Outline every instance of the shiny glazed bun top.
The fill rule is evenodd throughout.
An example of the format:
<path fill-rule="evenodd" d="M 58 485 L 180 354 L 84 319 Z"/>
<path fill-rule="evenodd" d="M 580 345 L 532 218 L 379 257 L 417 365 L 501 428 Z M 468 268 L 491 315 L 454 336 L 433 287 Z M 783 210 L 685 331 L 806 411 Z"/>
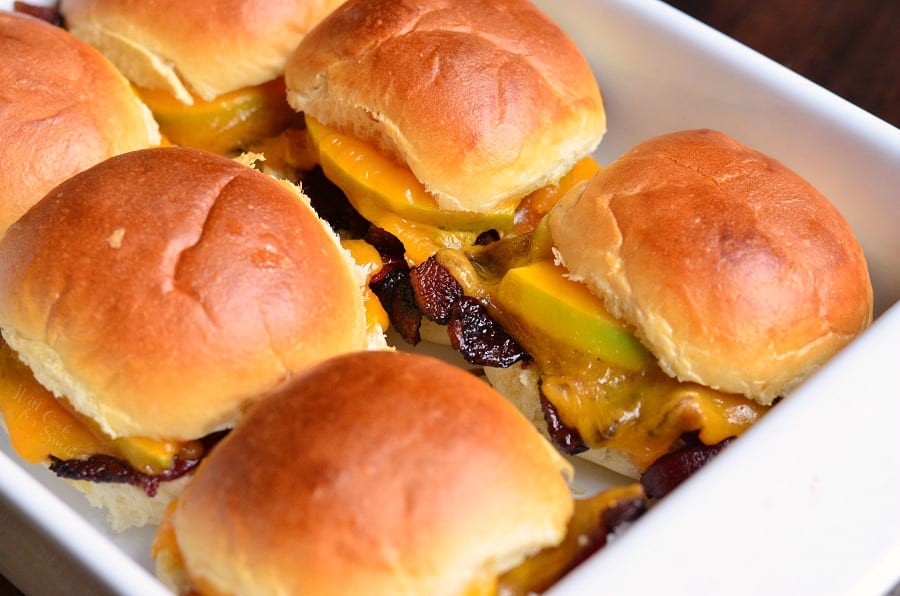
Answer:
<path fill-rule="evenodd" d="M 52 188 L 70 176 L 116 154 L 160 144 L 160 135 L 151 114 L 135 95 L 127 81 L 106 58 L 94 49 L 63 30 L 33 17 L 0 11 L 0 162 L 0 237 L 6 228 Z"/>
<path fill-rule="evenodd" d="M 480 379 L 441 360 L 398 352 L 380 351 L 342 355 L 315 366 L 281 391 L 254 404 L 239 426 L 211 453 L 169 516 L 175 544 L 158 534 L 155 551 L 162 576 L 172 573 L 172 548 L 178 549 L 189 586 L 201 593 L 362 594 L 460 594 L 518 563 L 528 554 L 562 539 L 574 504 L 564 476 L 572 469 L 517 410 Z"/>
<path fill-rule="evenodd" d="M 210 0 L 199 2 L 185 2 L 177 0 L 61 0 L 60 9 L 71 32 L 105 53 L 129 79 L 141 87 L 165 90 L 185 104 L 193 103 L 192 93 L 207 101 L 227 92 L 268 81 L 282 75 L 287 57 L 309 30 L 339 4 L 341 0 Z"/>
<path fill-rule="evenodd" d="M 284 72 L 290 105 L 322 123 L 377 146 L 408 166 L 444 209 L 485 213 L 557 180 L 581 158 L 592 152 L 605 133 L 605 116 L 601 96 L 588 63 L 571 39 L 528 0 L 436 0 L 368 1 L 350 0 L 329 16 L 301 42 Z"/>
<path fill-rule="evenodd" d="M 6 341 L 31 368 L 37 379 L 57 396 L 65 396 L 77 411 L 93 419 L 111 437 L 132 436 L 181 440 L 196 438 L 233 423 L 243 402 L 273 388 L 293 374 L 330 355 L 367 347 L 367 334 L 359 282 L 336 238 L 317 217 L 297 189 L 228 159 L 191 149 L 163 148 L 132 152 L 111 158 L 58 186 L 10 228 L 0 245 L 0 328 Z"/>
<path fill-rule="evenodd" d="M 766 405 L 804 379 L 864 329 L 872 319 L 872 290 L 864 254 L 848 223 L 823 195 L 784 165 L 720 133 L 708 130 L 693 130 L 661 136 L 638 145 L 602 171 L 580 192 L 570 192 L 551 213 L 550 226 L 557 253 L 573 278 L 584 282 L 595 294 L 604 298 L 608 309 L 632 325 L 668 373 L 681 379 L 748 396 Z"/>

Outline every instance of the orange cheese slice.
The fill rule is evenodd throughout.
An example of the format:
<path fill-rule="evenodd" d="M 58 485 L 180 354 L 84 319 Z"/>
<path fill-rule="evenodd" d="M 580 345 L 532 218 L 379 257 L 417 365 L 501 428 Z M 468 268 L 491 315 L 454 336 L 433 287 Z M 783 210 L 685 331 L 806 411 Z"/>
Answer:
<path fill-rule="evenodd" d="M 341 239 L 341 245 L 349 252 L 356 263 L 365 270 L 365 286 L 363 290 L 363 298 L 366 315 L 367 327 L 370 333 L 376 331 L 377 326 L 383 331 L 388 329 L 389 323 L 389 317 L 376 296 L 369 287 L 369 283 L 375 273 L 381 270 L 383 263 L 380 255 L 374 247 L 363 240 L 353 239 Z"/>
<path fill-rule="evenodd" d="M 154 115 L 162 133 L 172 144 L 201 149 L 215 153 L 225 155 L 248 146 L 263 139 L 276 136 L 297 116 L 293 109 L 287 104 L 284 80 L 280 77 L 261 85 L 242 88 L 222 95 L 210 101 L 204 101 L 195 96 L 193 105 L 184 105 L 166 91 L 141 88 L 137 89 L 138 94 Z"/>
<path fill-rule="evenodd" d="M 370 222 L 399 238 L 404 245 L 407 260 L 414 264 L 422 263 L 441 248 L 465 248 L 473 245 L 479 234 L 488 230 L 497 230 L 502 236 L 515 230 L 518 234 L 530 230 L 563 194 L 579 182 L 592 176 L 598 169 L 596 162 L 589 157 L 582 160 L 558 184 L 540 189 L 522 200 L 519 207 L 509 204 L 489 213 L 444 210 L 439 208 L 436 201 L 408 168 L 399 164 L 373 146 L 322 124 L 307 116 L 306 121 L 310 137 L 317 150 L 319 162 L 326 176 L 340 188 L 357 211 Z"/>
<path fill-rule="evenodd" d="M 174 456 L 184 452 L 198 453 L 198 445 L 196 441 L 182 443 L 137 437 L 113 439 L 105 436 L 88 421 L 68 407 L 64 400 L 56 398 L 36 380 L 28 367 L 20 361 L 4 341 L 0 340 L 0 408 L 13 448 L 25 461 L 38 464 L 53 456 L 63 460 L 86 458 L 98 454 L 106 454 L 126 460 L 139 472 L 152 474 L 161 472 L 171 466 Z"/>
<path fill-rule="evenodd" d="M 0 341 L 0 406 L 13 448 L 25 460 L 32 463 L 44 462 L 50 454 L 63 459 L 76 459 L 103 452 L 106 444 L 99 439 L 71 412 L 58 400 L 36 381 L 28 367 L 19 361 L 5 342 Z"/>

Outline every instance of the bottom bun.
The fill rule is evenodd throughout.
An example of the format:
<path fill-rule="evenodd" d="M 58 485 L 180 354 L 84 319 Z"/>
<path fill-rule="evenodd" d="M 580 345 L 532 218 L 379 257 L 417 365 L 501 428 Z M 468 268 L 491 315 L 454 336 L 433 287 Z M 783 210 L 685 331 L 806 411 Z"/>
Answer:
<path fill-rule="evenodd" d="M 186 475 L 172 480 L 160 482 L 154 497 L 148 496 L 144 490 L 129 484 L 62 479 L 84 495 L 91 506 L 105 511 L 108 523 L 114 531 L 120 532 L 132 527 L 160 524 L 166 509 L 184 490 L 193 474 Z M 4 416 L 0 411 L 0 431 L 9 434 Z M 44 468 L 50 464 L 45 462 Z"/>
<path fill-rule="evenodd" d="M 112 483 L 102 483 L 80 480 L 65 480 L 71 485 L 84 494 L 91 506 L 105 510 L 108 522 L 114 531 L 120 532 L 132 527 L 139 527 L 149 525 L 156 525 L 160 523 L 169 504 L 178 498 L 190 481 L 190 474 L 174 480 L 161 482 L 155 495 L 151 498 L 140 488 L 128 484 Z"/>
<path fill-rule="evenodd" d="M 484 367 L 485 376 L 494 388 L 521 411 L 546 438 L 550 439 L 546 421 L 540 399 L 539 382 L 539 374 L 535 367 L 518 363 L 507 368 Z M 633 479 L 640 479 L 641 472 L 625 452 L 613 448 L 595 447 L 578 454 L 578 456 L 620 474 Z"/>

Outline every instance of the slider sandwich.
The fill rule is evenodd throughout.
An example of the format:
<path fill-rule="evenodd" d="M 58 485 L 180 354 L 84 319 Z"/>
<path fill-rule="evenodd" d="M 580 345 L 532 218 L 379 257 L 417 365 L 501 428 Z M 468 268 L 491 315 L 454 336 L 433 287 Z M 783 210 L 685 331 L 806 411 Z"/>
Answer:
<path fill-rule="evenodd" d="M 323 174 L 344 193 L 354 209 L 373 225 L 402 241 L 401 257 L 413 265 L 424 261 L 440 247 L 470 247 L 485 231 L 502 235 L 530 229 L 558 198 L 560 191 L 597 170 L 590 156 L 605 132 L 605 115 L 601 95 L 588 63 L 571 39 L 552 21 L 527 0 L 477 1 L 414 0 L 405 2 L 349 0 L 305 37 L 289 60 L 285 74 L 289 104 L 303 113 Z M 315 206 L 323 201 L 311 194 Z"/>
<path fill-rule="evenodd" d="M 452 342 L 472 362 L 487 365 L 487 377 L 561 447 L 631 476 L 638 476 L 663 455 L 678 448 L 714 447 L 747 429 L 778 398 L 787 394 L 866 328 L 872 319 L 872 289 L 863 253 L 848 223 L 827 199 L 790 169 L 718 132 L 697 130 L 668 134 L 640 144 L 565 196 L 531 234 L 464 251 L 444 250 L 411 273 L 418 301 L 427 315 L 448 327 Z"/>
<path fill-rule="evenodd" d="M 57 186 L 8 230 L 0 245 L 0 330 L 4 342 L 0 364 L 0 406 L 14 449 L 27 461 L 45 464 L 85 492 L 92 503 L 109 508 L 114 528 L 157 522 L 167 504 L 218 438 L 239 419 L 243 407 L 257 396 L 275 388 L 309 366 L 332 355 L 378 345 L 379 335 L 369 335 L 360 288 L 362 276 L 327 225 L 319 219 L 297 189 L 229 159 L 192 149 L 168 147 L 131 152 L 107 160 Z"/>
<path fill-rule="evenodd" d="M 158 128 L 149 111 L 137 97 L 126 80 L 107 59 L 94 49 L 58 27 L 26 15 L 0 11 L 0 159 L 4 164 L 0 171 L 0 238 L 9 226 L 56 185 L 72 175 L 116 154 L 158 145 L 160 141 Z"/>
<path fill-rule="evenodd" d="M 153 112 L 165 136 L 175 144 L 226 154 L 245 149 L 258 142 L 277 136 L 289 126 L 295 115 L 285 100 L 283 73 L 287 58 L 308 30 L 340 4 L 340 0 L 218 0 L 205 2 L 110 0 L 62 0 L 60 9 L 69 30 L 103 52 L 137 88 L 141 96 Z"/>
<path fill-rule="evenodd" d="M 575 507 L 566 479 L 573 469 L 519 412 L 482 380 L 440 360 L 399 352 L 375 351 L 341 355 L 313 367 L 282 390 L 255 403 L 239 425 L 202 464 L 192 482 L 169 510 L 154 539 L 153 553 L 159 577 L 182 594 L 496 594 L 499 586 L 511 595 L 543 572 L 528 567 L 539 562 L 545 572 L 549 561 L 539 556 L 520 566 L 528 556 L 558 544 L 566 537 Z M 628 488 L 600 501 L 615 506 L 642 502 L 639 489 Z"/>

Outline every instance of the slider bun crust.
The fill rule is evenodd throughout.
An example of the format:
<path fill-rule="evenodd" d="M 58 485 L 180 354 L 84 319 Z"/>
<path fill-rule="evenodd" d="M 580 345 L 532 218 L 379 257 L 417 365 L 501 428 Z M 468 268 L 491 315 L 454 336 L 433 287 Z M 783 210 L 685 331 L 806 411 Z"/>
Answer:
<path fill-rule="evenodd" d="M 340 4 L 340 0 L 221 0 L 198 2 L 185 2 L 178 0 L 62 0 L 60 9 L 70 30 L 108 56 L 124 74 L 138 86 L 165 90 L 186 104 L 192 104 L 191 92 L 208 101 L 224 93 L 248 86 L 260 84 L 282 75 L 287 58 L 308 30 Z"/>
<path fill-rule="evenodd" d="M 605 115 L 601 95 L 589 66 L 571 38 L 527 0 L 480 1 L 414 0 L 349 1 L 333 13 L 303 40 L 289 61 L 285 74 L 289 104 L 323 123 L 370 142 L 406 164 L 445 210 L 487 212 L 557 180 L 597 146 L 605 131 Z"/>
<path fill-rule="evenodd" d="M 124 77 L 100 53 L 63 30 L 38 19 L 16 13 L 0 12 L 0 161 L 0 235 L 31 206 L 61 181 L 115 154 L 160 144 L 159 130 L 149 111 L 139 100 Z"/>
<path fill-rule="evenodd" d="M 515 565 L 528 553 L 562 540 L 574 504 L 565 479 L 572 469 L 517 410 L 481 380 L 441 360 L 398 352 L 378 351 L 343 355 L 316 366 L 276 395 L 256 403 L 239 426 L 210 453 L 170 515 L 177 543 L 192 584 L 204 593 L 363 594 L 459 594 L 473 583 Z"/>
<path fill-rule="evenodd" d="M 848 223 L 823 195 L 784 165 L 720 133 L 708 130 L 693 130 L 661 136 L 638 145 L 602 171 L 580 192 L 572 191 L 551 211 L 550 228 L 558 254 L 573 278 L 585 282 L 613 313 L 631 324 L 668 373 L 681 379 L 748 396 L 766 405 L 803 380 L 865 328 L 872 319 L 872 289 L 863 252 Z"/>
<path fill-rule="evenodd" d="M 235 162 L 193 149 L 161 148 L 133 152 L 114 157 L 62 183 L 12 226 L 0 244 L 0 328 L 5 339 L 45 387 L 67 400 L 111 436 L 140 436 L 180 440 L 196 438 L 233 423 L 243 402 L 273 388 L 298 371 L 333 354 L 367 347 L 366 326 L 359 283 L 334 235 L 321 223 L 298 190 Z"/>

